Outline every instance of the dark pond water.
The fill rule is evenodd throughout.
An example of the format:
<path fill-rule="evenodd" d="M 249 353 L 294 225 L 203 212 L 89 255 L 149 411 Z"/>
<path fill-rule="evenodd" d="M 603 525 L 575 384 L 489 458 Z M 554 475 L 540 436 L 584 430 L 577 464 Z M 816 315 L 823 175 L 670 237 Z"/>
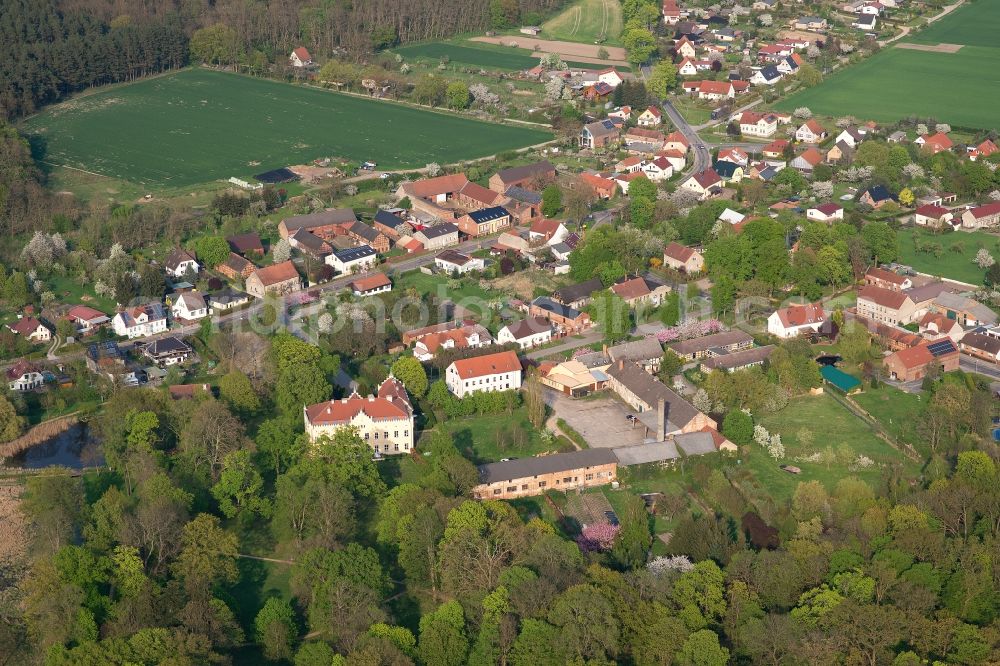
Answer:
<path fill-rule="evenodd" d="M 817 357 L 816 361 L 818 364 L 826 366 L 832 366 L 841 361 L 841 356 L 837 355 L 825 355 Z"/>
<path fill-rule="evenodd" d="M 79 424 L 47 441 L 37 445 L 6 461 L 6 466 L 27 469 L 37 469 L 53 466 L 60 466 L 76 469 L 100 465 L 104 463 L 99 443 L 94 440 L 86 424 Z"/>

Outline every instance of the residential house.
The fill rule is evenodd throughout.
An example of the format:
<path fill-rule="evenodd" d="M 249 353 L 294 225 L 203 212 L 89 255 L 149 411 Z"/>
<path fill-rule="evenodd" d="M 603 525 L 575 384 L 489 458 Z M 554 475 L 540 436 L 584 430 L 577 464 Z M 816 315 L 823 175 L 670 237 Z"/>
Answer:
<path fill-rule="evenodd" d="M 795 139 L 800 142 L 807 143 L 818 144 L 827 138 L 828 134 L 826 130 L 814 119 L 809 119 L 796 130 Z"/>
<path fill-rule="evenodd" d="M 1000 223 L 1000 201 L 998 201 L 971 208 L 963 212 L 961 216 L 962 227 L 968 229 L 977 229 L 996 226 Z"/>
<path fill-rule="evenodd" d="M 823 160 L 823 155 L 814 147 L 809 147 L 802 153 L 793 159 L 790 164 L 791 167 L 808 174 L 812 172 L 815 168 L 821 164 Z"/>
<path fill-rule="evenodd" d="M 383 273 L 377 272 L 370 276 L 357 279 L 353 281 L 349 285 L 354 295 L 360 297 L 366 297 L 388 292 L 392 290 L 392 283 L 389 277 Z"/>
<path fill-rule="evenodd" d="M 942 313 L 947 317 L 956 321 L 965 328 L 974 328 L 980 326 L 990 326 L 996 324 L 998 320 L 997 314 L 990 308 L 976 300 L 959 294 L 945 292 L 940 294 L 931 304 L 931 310 Z"/>
<path fill-rule="evenodd" d="M 84 336 L 93 334 L 106 325 L 111 321 L 109 317 L 103 313 L 93 308 L 82 305 L 75 305 L 66 312 L 65 317 L 68 320 L 74 325 L 78 334 Z"/>
<path fill-rule="evenodd" d="M 665 138 L 662 132 L 657 130 L 641 128 L 629 128 L 625 133 L 624 140 L 626 149 L 630 152 L 644 154 L 652 154 L 664 148 Z"/>
<path fill-rule="evenodd" d="M 997 153 L 1000 149 L 992 140 L 986 138 L 983 142 L 976 146 L 967 146 L 967 154 L 970 161 L 975 161 L 980 157 L 985 158 Z"/>
<path fill-rule="evenodd" d="M 596 196 L 603 199 L 609 199 L 614 196 L 618 188 L 617 184 L 614 180 L 602 177 L 598 175 L 589 173 L 582 173 L 579 177 L 582 182 L 591 188 Z"/>
<path fill-rule="evenodd" d="M 506 192 L 502 204 L 512 214 L 513 224 L 525 225 L 530 224 L 541 216 L 541 210 L 542 197 L 540 193 L 517 186 L 512 186 Z"/>
<path fill-rule="evenodd" d="M 952 339 L 954 342 L 958 342 L 964 337 L 965 332 L 960 323 L 941 312 L 929 311 L 923 315 L 919 322 L 919 331 L 925 338 L 933 340 L 945 337 Z"/>
<path fill-rule="evenodd" d="M 807 209 L 806 214 L 807 219 L 823 222 L 830 224 L 836 221 L 842 221 L 844 218 L 844 208 L 836 203 L 830 202 L 811 207 Z"/>
<path fill-rule="evenodd" d="M 378 388 L 376 394 L 363 397 L 356 392 L 340 400 L 334 399 L 303 407 L 305 431 L 312 443 L 323 437 L 333 437 L 337 432 L 350 427 L 379 455 L 408 454 L 416 445 L 414 412 L 409 395 L 401 382 L 391 375 Z"/>
<path fill-rule="evenodd" d="M 849 144 L 842 140 L 838 140 L 826 153 L 825 162 L 832 164 L 837 164 L 843 161 L 849 162 L 853 156 L 854 150 Z"/>
<path fill-rule="evenodd" d="M 888 204 L 895 201 L 895 197 L 882 185 L 878 185 L 865 190 L 859 200 L 859 202 L 877 210 Z"/>
<path fill-rule="evenodd" d="M 817 31 L 826 30 L 828 26 L 827 19 L 816 16 L 804 16 L 796 19 L 793 24 L 795 29 L 800 30 L 812 30 Z"/>
<path fill-rule="evenodd" d="M 737 183 L 743 179 L 744 175 L 744 169 L 741 165 L 726 161 L 715 161 L 712 168 L 726 184 Z"/>
<path fill-rule="evenodd" d="M 626 279 L 611 286 L 609 290 L 621 298 L 632 308 L 642 305 L 657 307 L 664 301 L 671 291 L 669 285 L 659 283 L 645 277 L 636 277 L 630 279 Z"/>
<path fill-rule="evenodd" d="M 433 331 L 422 334 L 417 331 L 413 349 L 413 356 L 422 362 L 430 361 L 441 351 L 453 349 L 477 349 L 492 345 L 494 341 L 488 330 L 482 326 L 471 321 L 453 322 L 435 327 L 426 327 Z"/>
<path fill-rule="evenodd" d="M 855 28 L 869 32 L 874 31 L 877 27 L 877 18 L 875 15 L 867 14 L 861 14 L 852 25 Z"/>
<path fill-rule="evenodd" d="M 208 307 L 204 298 L 200 293 L 193 291 L 180 294 L 174 301 L 171 307 L 171 313 L 174 319 L 183 322 L 191 322 L 208 316 Z"/>
<path fill-rule="evenodd" d="M 697 50 L 694 44 L 687 36 L 684 36 L 675 42 L 674 46 L 674 50 L 679 56 L 694 59 L 697 55 Z"/>
<path fill-rule="evenodd" d="M 569 235 L 569 231 L 561 221 L 553 219 L 538 219 L 533 222 L 528 230 L 528 239 L 532 242 L 543 242 L 550 245 L 559 243 Z"/>
<path fill-rule="evenodd" d="M 613 88 L 615 88 L 621 84 L 624 80 L 620 73 L 619 74 L 614 67 L 606 68 L 597 72 L 597 80 L 606 84 Z"/>
<path fill-rule="evenodd" d="M 591 301 L 592 294 L 604 288 L 600 278 L 595 277 L 582 283 L 577 284 L 557 289 L 552 295 L 551 299 L 555 302 L 576 309 L 581 309 L 587 306 Z"/>
<path fill-rule="evenodd" d="M 704 269 L 704 259 L 702 254 L 697 249 L 684 246 L 675 242 L 671 242 L 664 248 L 663 257 L 663 266 L 683 273 L 692 274 L 701 273 Z"/>
<path fill-rule="evenodd" d="M 16 322 L 8 324 L 7 327 L 11 332 L 24 338 L 33 343 L 37 343 L 50 342 L 52 335 L 52 331 L 33 316 L 22 316 Z"/>
<path fill-rule="evenodd" d="M 768 332 L 780 338 L 790 338 L 805 334 L 815 333 L 826 322 L 827 316 L 820 303 L 810 303 L 803 305 L 794 305 L 778 309 L 769 315 L 767 328 Z"/>
<path fill-rule="evenodd" d="M 649 180 L 645 172 L 640 170 L 636 172 L 615 176 L 614 181 L 623 194 L 627 196 L 631 182 L 638 179 L 644 179 Z"/>
<path fill-rule="evenodd" d="M 931 204 L 927 204 L 918 207 L 914 212 L 913 222 L 919 226 L 925 226 L 936 229 L 944 228 L 946 225 L 950 225 L 954 217 L 953 213 L 949 210 L 939 205 Z"/>
<path fill-rule="evenodd" d="M 543 317 L 549 320 L 561 334 L 572 335 L 584 332 L 591 327 L 590 315 L 579 311 L 574 308 L 558 303 L 547 297 L 538 297 L 529 305 L 528 312 L 529 317 Z"/>
<path fill-rule="evenodd" d="M 719 174 L 710 168 L 693 175 L 682 183 L 681 187 L 691 191 L 698 195 L 701 200 L 706 199 L 720 192 L 723 184 Z"/>
<path fill-rule="evenodd" d="M 41 387 L 44 383 L 44 378 L 42 374 L 41 367 L 24 359 L 20 359 L 16 363 L 6 370 L 6 376 L 8 384 L 8 388 L 12 391 L 25 392 L 33 391 Z"/>
<path fill-rule="evenodd" d="M 617 477 L 618 460 L 614 451 L 608 448 L 593 448 L 564 453 L 515 459 L 481 465 L 479 469 L 479 484 L 472 489 L 473 498 L 481 500 L 507 500 L 540 495 L 552 490 L 567 492 L 602 486 L 612 483 Z"/>
<path fill-rule="evenodd" d="M 763 147 L 762 152 L 763 157 L 767 159 L 781 159 L 785 154 L 785 150 L 791 145 L 786 139 L 778 139 Z"/>
<path fill-rule="evenodd" d="M 179 364 L 184 362 L 194 353 L 192 347 L 178 337 L 170 336 L 152 341 L 140 347 L 143 355 L 151 362 L 158 366 L 163 367 Z"/>
<path fill-rule="evenodd" d="M 238 291 L 228 287 L 220 291 L 208 295 L 206 301 L 211 313 L 227 311 L 247 304 L 249 301 L 249 295 L 244 292 Z"/>
<path fill-rule="evenodd" d="M 887 138 L 887 142 L 897 144 L 905 143 L 907 139 L 907 135 L 905 131 L 898 130 L 891 133 Z"/>
<path fill-rule="evenodd" d="M 690 142 L 684 135 L 682 132 L 676 130 L 666 135 L 664 142 L 663 149 L 665 151 L 676 151 L 684 155 L 690 150 Z"/>
<path fill-rule="evenodd" d="M 112 327 L 116 335 L 127 337 L 131 339 L 139 337 L 147 337 L 167 330 L 167 316 L 160 302 L 151 302 L 146 304 L 131 307 L 117 313 L 112 320 Z"/>
<path fill-rule="evenodd" d="M 794 53 L 779 61 L 776 66 L 779 73 L 783 75 L 790 75 L 796 73 L 803 62 L 802 58 L 797 53 Z"/>
<path fill-rule="evenodd" d="M 232 280 L 244 280 L 250 276 L 256 269 L 255 265 L 235 252 L 231 252 L 227 260 L 215 268 L 217 272 Z"/>
<path fill-rule="evenodd" d="M 689 362 L 703 358 L 724 355 L 754 347 L 753 337 L 744 331 L 737 329 L 676 342 L 667 345 L 682 361 Z"/>
<path fill-rule="evenodd" d="M 404 198 L 409 199 L 415 212 L 420 212 L 443 219 L 454 219 L 454 213 L 442 206 L 455 199 L 458 193 L 469 181 L 464 173 L 445 175 L 403 183 L 397 188 L 396 195 L 400 200 Z"/>
<path fill-rule="evenodd" d="M 511 226 L 511 214 L 501 205 L 469 212 L 457 221 L 457 226 L 460 231 L 470 237 L 479 237 L 492 234 Z"/>
<path fill-rule="evenodd" d="M 741 113 L 738 119 L 741 135 L 762 138 L 768 138 L 772 136 L 776 133 L 778 126 L 777 117 L 772 114 L 766 113 L 758 113 L 750 111 L 746 111 Z"/>
<path fill-rule="evenodd" d="M 258 298 L 263 298 L 268 295 L 282 296 L 299 290 L 301 286 L 301 280 L 293 262 L 287 261 L 258 269 L 248 277 L 245 284 L 247 293 Z"/>
<path fill-rule="evenodd" d="M 670 161 L 665 157 L 658 157 L 646 163 L 642 167 L 642 171 L 647 178 L 654 182 L 660 182 L 671 178 L 674 172 L 674 168 Z"/>
<path fill-rule="evenodd" d="M 932 135 L 922 135 L 914 140 L 914 144 L 918 145 L 922 150 L 930 152 L 932 154 L 949 151 L 954 147 L 954 142 L 944 133 L 938 132 Z"/>
<path fill-rule="evenodd" d="M 692 88 L 687 82 L 683 84 L 685 91 L 697 94 L 698 98 L 715 101 L 734 98 L 737 93 L 732 81 L 719 81 L 703 80 L 698 82 L 692 82 L 698 84 Z"/>
<path fill-rule="evenodd" d="M 522 370 L 521 363 L 516 353 L 511 350 L 497 353 L 457 360 L 451 363 L 445 371 L 445 382 L 450 392 L 460 399 L 476 393 L 515 390 L 520 388 L 522 380 Z"/>
<path fill-rule="evenodd" d="M 907 277 L 891 271 L 876 267 L 870 267 L 864 276 L 865 284 L 868 285 L 899 292 L 910 289 L 913 285 L 911 280 Z"/>
<path fill-rule="evenodd" d="M 360 245 L 367 245 L 380 254 L 384 254 L 389 251 L 391 244 L 390 237 L 375 228 L 362 222 L 356 222 L 347 228 L 347 235 Z"/>
<path fill-rule="evenodd" d="M 485 267 L 485 263 L 482 258 L 470 256 L 455 250 L 446 250 L 435 257 L 435 265 L 438 269 L 451 274 L 463 274 L 474 271 L 482 271 Z"/>
<path fill-rule="evenodd" d="M 512 186 L 520 186 L 532 189 L 532 185 L 539 185 L 552 180 L 556 177 L 556 169 L 549 161 L 542 161 L 531 164 L 502 170 L 490 177 L 489 182 L 489 189 L 502 193 Z"/>
<path fill-rule="evenodd" d="M 506 325 L 499 330 L 497 336 L 497 344 L 516 343 L 523 350 L 546 344 L 552 340 L 552 325 L 549 320 L 543 317 L 532 317 L 512 323 Z"/>
<path fill-rule="evenodd" d="M 232 252 L 245 257 L 249 255 L 259 258 L 263 257 L 265 253 L 264 247 L 259 235 L 256 233 L 245 233 L 227 237 L 226 240 Z"/>
<path fill-rule="evenodd" d="M 961 352 L 968 354 L 979 359 L 987 361 L 994 364 L 1000 363 L 1000 337 L 975 331 L 964 334 L 959 343 Z"/>
<path fill-rule="evenodd" d="M 374 249 L 366 245 L 359 246 L 336 251 L 326 257 L 326 263 L 331 266 L 340 274 L 351 274 L 367 271 L 377 263 L 377 254 Z M 249 290 L 249 279 L 248 281 L 248 292 Z"/>
<path fill-rule="evenodd" d="M 622 106 L 615 109 L 607 114 L 608 118 L 613 119 L 617 119 L 627 123 L 630 120 L 632 112 L 632 106 Z"/>
<path fill-rule="evenodd" d="M 706 427 L 717 428 L 718 424 L 712 419 L 695 408 L 683 398 L 636 364 L 629 361 L 619 360 L 609 366 L 606 372 L 609 378 L 608 386 L 625 402 L 638 412 L 638 420 L 644 425 L 655 441 L 664 441 L 668 436 L 683 433 L 698 432 Z"/>
<path fill-rule="evenodd" d="M 842 131 L 835 139 L 836 142 L 844 142 L 851 148 L 857 148 L 864 139 L 864 135 L 860 129 L 854 126 L 849 126 Z"/>
<path fill-rule="evenodd" d="M 581 149 L 600 149 L 618 142 L 619 130 L 610 120 L 605 119 L 586 124 L 582 127 L 579 139 Z"/>
<path fill-rule="evenodd" d="M 449 222 L 445 222 L 440 224 L 420 229 L 413 234 L 413 238 L 422 244 L 423 248 L 427 250 L 436 250 L 457 244 L 459 235 L 459 228 L 455 225 Z"/>
<path fill-rule="evenodd" d="M 289 65 L 296 68 L 302 68 L 307 67 L 313 64 L 313 61 L 309 52 L 306 48 L 300 46 L 293 50 L 289 57 Z"/>
<path fill-rule="evenodd" d="M 602 369 L 589 367 L 579 360 L 575 359 L 558 363 L 544 362 L 539 365 L 539 383 L 572 397 L 581 397 L 606 387 L 608 378 Z"/>
<path fill-rule="evenodd" d="M 680 21 L 681 17 L 681 13 L 676 1 L 677 0 L 663 0 L 662 7 L 662 14 L 665 25 L 677 25 Z"/>
<path fill-rule="evenodd" d="M 183 278 L 189 274 L 197 274 L 199 270 L 199 265 L 194 256 L 190 253 L 180 248 L 175 248 L 168 256 L 164 264 L 167 274 L 175 278 Z"/>
<path fill-rule="evenodd" d="M 904 382 L 918 381 L 925 377 L 932 368 L 936 367 L 945 372 L 957 370 L 959 366 L 960 354 L 958 347 L 950 338 L 943 338 L 938 340 L 925 342 L 913 347 L 899 350 L 885 357 L 883 364 L 892 380 Z"/>
<path fill-rule="evenodd" d="M 413 231 L 413 227 L 409 222 L 393 212 L 385 209 L 379 209 L 376 213 L 373 222 L 374 228 L 395 242 L 402 236 L 411 234 Z"/>
<path fill-rule="evenodd" d="M 698 70 L 693 59 L 686 57 L 685 56 L 677 66 L 677 73 L 682 76 L 693 76 L 698 74 Z"/>
<path fill-rule="evenodd" d="M 749 80 L 751 84 L 758 85 L 765 85 L 772 86 L 779 82 L 782 78 L 782 74 L 776 65 L 767 65 L 753 73 Z"/>
<path fill-rule="evenodd" d="M 659 126 L 662 122 L 662 112 L 654 106 L 650 106 L 637 117 L 637 124 L 642 127 L 652 127 Z"/>
<path fill-rule="evenodd" d="M 501 192 L 497 192 L 470 181 L 459 190 L 457 194 L 457 201 L 459 205 L 464 207 L 468 210 L 475 210 L 499 205 L 504 201 L 505 194 Z"/>
<path fill-rule="evenodd" d="M 628 174 L 637 172 L 642 170 L 644 162 L 643 157 L 633 155 L 618 161 L 614 166 L 615 171 L 621 174 Z"/>
<path fill-rule="evenodd" d="M 659 372 L 663 356 L 663 348 L 655 336 L 648 336 L 639 340 L 621 343 L 607 348 L 606 352 L 610 362 L 614 363 L 623 360 L 637 364 L 647 372 L 654 374 Z"/>
<path fill-rule="evenodd" d="M 867 285 L 858 291 L 856 310 L 857 315 L 875 321 L 897 326 L 908 323 L 913 319 L 917 306 L 907 293 L 876 286 Z"/>
<path fill-rule="evenodd" d="M 353 210 L 348 208 L 331 209 L 304 215 L 294 216 L 284 219 L 279 223 L 278 228 L 281 238 L 290 238 L 298 229 L 303 229 L 325 240 L 329 240 L 335 236 L 344 234 L 349 226 L 354 224 L 357 220 Z"/>

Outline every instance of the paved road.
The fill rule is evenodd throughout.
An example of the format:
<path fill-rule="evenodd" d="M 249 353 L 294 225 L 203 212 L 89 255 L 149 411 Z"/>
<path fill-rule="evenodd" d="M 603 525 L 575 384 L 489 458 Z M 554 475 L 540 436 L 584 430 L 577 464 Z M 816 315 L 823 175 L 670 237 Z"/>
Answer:
<path fill-rule="evenodd" d="M 554 355 L 569 352 L 581 347 L 602 341 L 603 337 L 602 333 L 595 329 L 593 329 L 579 338 L 572 337 L 562 344 L 533 351 L 526 354 L 526 357 L 533 360 L 539 360 Z"/>
<path fill-rule="evenodd" d="M 1000 381 L 1000 367 L 994 364 L 984 361 L 963 353 L 960 357 L 960 369 L 966 372 L 972 372 L 987 376 L 995 381 Z"/>
<path fill-rule="evenodd" d="M 679 184 L 684 184 L 691 174 L 703 171 L 711 166 L 711 156 L 708 146 L 701 138 L 695 128 L 690 125 L 676 109 L 669 100 L 664 100 L 662 108 L 675 127 L 681 132 L 690 143 L 694 158 L 688 170 L 688 174 Z"/>

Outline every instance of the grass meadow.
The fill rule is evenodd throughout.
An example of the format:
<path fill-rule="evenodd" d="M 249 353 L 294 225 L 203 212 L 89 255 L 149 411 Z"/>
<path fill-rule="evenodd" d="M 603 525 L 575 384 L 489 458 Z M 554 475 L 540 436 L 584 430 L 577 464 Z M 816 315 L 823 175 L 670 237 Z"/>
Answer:
<path fill-rule="evenodd" d="M 531 50 L 476 42 L 433 41 L 411 44 L 393 50 L 410 62 L 438 62 L 447 57 L 449 63 L 458 64 L 492 70 L 524 71 L 539 64 L 539 58 L 532 56 Z M 578 62 L 563 58 L 567 65 L 584 69 L 601 69 L 601 64 Z M 619 71 L 632 71 L 629 67 L 615 65 Z"/>
<path fill-rule="evenodd" d="M 935 234 L 925 230 L 913 228 L 904 228 L 897 232 L 899 251 L 899 261 L 920 272 L 973 284 L 982 284 L 985 272 L 973 262 L 980 247 L 986 248 L 996 256 L 1000 256 L 1000 236 L 983 232 L 955 232 Z M 914 238 L 925 244 L 940 244 L 941 248 L 939 253 L 927 251 L 918 252 Z"/>
<path fill-rule="evenodd" d="M 286 165 L 301 164 L 326 155 L 376 162 L 383 168 L 394 169 L 421 167 L 430 162 L 448 163 L 475 158 L 548 141 L 552 134 L 539 129 L 492 124 L 450 114 L 300 86 L 202 69 L 190 69 L 87 95 L 52 107 L 24 122 L 24 127 L 41 159 L 48 164 L 74 168 L 140 184 L 168 188 L 182 187 L 236 176 L 242 178 Z"/>
<path fill-rule="evenodd" d="M 623 24 L 621 3 L 617 0 L 580 0 L 541 25 L 543 30 L 542 35 L 544 39 L 578 42 L 591 44 L 596 42 L 619 46 Z"/>

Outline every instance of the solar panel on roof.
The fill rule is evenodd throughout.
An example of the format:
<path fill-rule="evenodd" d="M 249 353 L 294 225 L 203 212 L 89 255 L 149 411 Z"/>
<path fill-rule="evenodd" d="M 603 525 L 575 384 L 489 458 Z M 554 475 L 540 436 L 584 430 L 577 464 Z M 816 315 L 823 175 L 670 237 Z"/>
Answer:
<path fill-rule="evenodd" d="M 945 354 L 957 351 L 956 347 L 951 339 L 942 339 L 928 345 L 928 350 L 935 357 Z"/>

